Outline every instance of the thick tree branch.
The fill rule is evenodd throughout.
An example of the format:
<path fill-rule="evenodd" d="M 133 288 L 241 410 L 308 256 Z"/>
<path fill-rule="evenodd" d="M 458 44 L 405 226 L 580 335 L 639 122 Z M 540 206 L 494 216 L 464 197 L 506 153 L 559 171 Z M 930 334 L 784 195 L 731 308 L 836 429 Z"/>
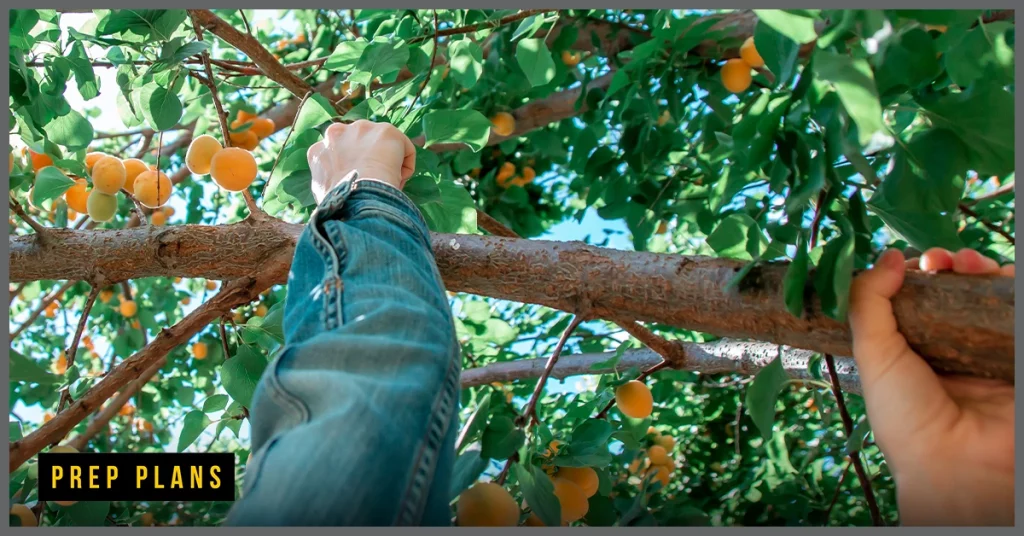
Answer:
<path fill-rule="evenodd" d="M 839 355 L 852 355 L 849 327 L 824 315 L 819 300 L 812 294 L 800 319 L 789 314 L 780 291 L 788 263 L 771 263 L 754 268 L 737 289 L 727 285 L 746 263 L 737 260 L 614 250 L 572 242 L 516 239 L 490 236 L 435 234 L 431 237 L 439 269 L 448 289 L 572 311 L 587 302 L 589 317 L 652 322 L 738 339 L 753 339 Z M 10 237 L 10 282 L 46 279 L 92 279 L 97 273 L 114 282 L 143 277 L 173 276 L 227 280 L 257 273 L 266 261 L 284 253 L 289 259 L 302 226 L 270 220 L 263 222 L 213 226 L 188 225 L 150 228 L 86 231 L 52 229 L 50 243 L 43 247 L 27 236 Z M 1006 277 L 908 273 L 903 287 L 894 299 L 894 310 L 901 329 L 912 346 L 939 371 L 1014 380 L 1014 279 Z"/>
<path fill-rule="evenodd" d="M 738 374 L 753 376 L 778 357 L 778 345 L 768 343 L 738 341 L 726 339 L 710 343 L 698 343 L 686 342 L 682 344 L 688 358 L 684 364 L 668 364 L 667 369 L 695 372 L 703 374 Z M 634 368 L 646 370 L 662 362 L 661 355 L 649 349 L 626 350 L 614 367 L 593 368 L 595 364 L 605 362 L 614 356 L 614 352 L 561 355 L 549 378 L 560 379 L 583 375 L 599 375 L 624 372 Z M 501 362 L 464 370 L 460 379 L 462 388 L 477 387 L 495 382 L 506 383 L 540 377 L 544 369 L 547 359 L 526 359 Z M 816 352 L 784 346 L 782 357 L 783 368 L 789 378 L 801 381 L 816 380 L 808 366 Z M 858 395 L 862 393 L 856 366 L 853 358 L 835 358 L 838 378 L 843 391 Z M 818 367 L 823 376 L 828 373 L 823 362 Z"/>

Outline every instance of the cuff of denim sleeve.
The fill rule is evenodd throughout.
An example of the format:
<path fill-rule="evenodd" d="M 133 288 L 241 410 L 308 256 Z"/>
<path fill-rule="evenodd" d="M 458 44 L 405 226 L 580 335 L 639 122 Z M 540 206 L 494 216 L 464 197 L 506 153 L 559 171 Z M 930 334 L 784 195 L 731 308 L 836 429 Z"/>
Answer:
<path fill-rule="evenodd" d="M 360 177 L 356 171 L 352 171 L 343 178 L 325 197 L 319 205 L 313 217 L 319 220 L 330 219 L 345 219 L 345 213 L 344 206 L 349 197 L 357 192 L 369 192 L 381 201 L 408 214 L 412 219 L 420 222 L 425 232 L 427 232 L 427 226 L 419 209 L 411 199 L 400 189 L 385 181 L 370 177 Z"/>

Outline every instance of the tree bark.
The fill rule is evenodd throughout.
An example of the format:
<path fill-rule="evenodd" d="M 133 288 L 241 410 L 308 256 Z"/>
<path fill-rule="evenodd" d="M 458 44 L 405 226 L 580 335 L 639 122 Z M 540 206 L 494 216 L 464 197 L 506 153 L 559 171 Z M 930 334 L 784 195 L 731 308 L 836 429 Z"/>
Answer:
<path fill-rule="evenodd" d="M 677 365 L 669 365 L 670 370 L 683 370 L 708 374 L 724 374 L 733 373 L 754 375 L 778 357 L 778 345 L 756 342 L 722 340 L 711 343 L 697 343 L 685 342 L 681 345 L 687 356 L 686 361 Z M 604 374 L 627 371 L 632 368 L 644 370 L 661 363 L 662 357 L 651 349 L 626 350 L 614 367 L 591 368 L 596 364 L 607 361 L 613 357 L 616 352 L 562 355 L 550 374 L 549 378 L 562 379 L 574 376 Z M 462 371 L 460 380 L 462 388 L 476 387 L 496 382 L 503 383 L 540 377 L 547 359 L 527 359 L 495 363 Z M 794 380 L 815 380 L 808 365 L 815 352 L 783 346 L 783 367 L 787 375 Z M 856 364 L 852 358 L 836 358 L 837 373 L 844 392 L 862 394 Z M 818 367 L 824 379 L 829 376 L 822 360 Z"/>
<path fill-rule="evenodd" d="M 726 288 L 745 263 L 735 260 L 613 250 L 576 243 L 471 235 L 433 234 L 432 241 L 438 266 L 448 289 L 555 308 L 595 318 L 654 322 L 736 339 L 753 339 L 836 355 L 852 355 L 849 326 L 825 316 L 812 288 L 807 288 L 807 309 L 799 319 L 787 313 L 781 290 L 787 263 L 770 263 L 753 269 L 738 289 Z M 273 220 L 218 226 L 179 226 L 90 231 L 50 229 L 46 244 L 39 244 L 33 236 L 10 237 L 10 281 L 17 282 L 45 279 L 88 279 L 100 273 L 113 282 L 153 276 L 231 279 L 259 273 L 269 261 L 291 253 L 302 226 Z M 1013 278 L 943 274 L 908 273 L 903 288 L 894 300 L 894 310 L 901 329 L 911 345 L 939 371 L 1014 381 L 1014 282 Z"/>

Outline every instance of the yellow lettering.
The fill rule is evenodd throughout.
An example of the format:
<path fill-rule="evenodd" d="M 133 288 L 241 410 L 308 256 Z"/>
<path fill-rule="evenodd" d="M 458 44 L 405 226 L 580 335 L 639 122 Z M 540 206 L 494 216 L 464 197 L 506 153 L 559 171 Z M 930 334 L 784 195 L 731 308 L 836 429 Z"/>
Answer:
<path fill-rule="evenodd" d="M 211 481 L 211 489 L 219 489 L 221 482 L 218 474 L 220 470 L 220 467 L 215 465 L 215 466 L 211 467 L 210 471 Z"/>
<path fill-rule="evenodd" d="M 159 466 L 154 466 L 154 489 L 164 489 L 164 486 L 159 483 Z"/>
<path fill-rule="evenodd" d="M 97 482 L 99 476 L 98 473 L 99 466 L 89 466 L 89 489 L 98 489 L 99 487 L 96 482 Z"/>
<path fill-rule="evenodd" d="M 136 482 L 137 480 L 136 487 L 138 489 L 142 489 L 142 482 L 146 479 L 148 475 L 148 471 L 146 467 L 142 465 L 137 466 L 137 475 Z"/>
<path fill-rule="evenodd" d="M 112 488 L 112 482 L 117 479 L 118 475 L 118 470 L 116 466 L 107 466 L 107 487 L 108 489 Z"/>
<path fill-rule="evenodd" d="M 72 489 L 82 489 L 82 482 L 81 478 L 82 474 L 81 466 L 71 466 L 70 471 L 71 472 L 70 479 Z"/>
<path fill-rule="evenodd" d="M 202 466 L 191 466 L 191 489 L 202 489 L 203 479 Z"/>
<path fill-rule="evenodd" d="M 183 480 L 180 466 L 175 465 L 173 470 L 172 477 L 171 487 L 174 488 L 174 487 L 183 488 Z"/>
<path fill-rule="evenodd" d="M 63 470 L 61 466 L 54 465 L 52 468 L 52 476 L 53 486 L 56 487 L 56 483 L 63 478 Z"/>

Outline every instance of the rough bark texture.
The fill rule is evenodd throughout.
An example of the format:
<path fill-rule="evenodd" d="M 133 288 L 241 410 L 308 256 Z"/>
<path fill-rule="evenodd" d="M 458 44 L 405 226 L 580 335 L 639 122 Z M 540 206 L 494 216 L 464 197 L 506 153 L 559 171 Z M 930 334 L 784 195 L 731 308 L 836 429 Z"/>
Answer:
<path fill-rule="evenodd" d="M 766 343 L 723 340 L 712 343 L 683 343 L 682 347 L 688 356 L 685 362 L 668 368 L 711 374 L 737 373 L 753 376 L 778 357 L 778 346 Z M 647 369 L 660 363 L 662 359 L 658 353 L 648 349 L 625 351 L 614 367 L 592 368 L 595 364 L 608 361 L 616 352 L 562 355 L 550 375 L 551 379 L 563 379 L 573 376 L 624 372 L 632 368 Z M 496 382 L 504 383 L 540 377 L 545 365 L 546 359 L 529 359 L 496 363 L 463 371 L 460 381 L 463 388 L 475 387 Z M 783 368 L 789 377 L 796 380 L 810 380 L 815 379 L 807 365 L 816 352 L 783 346 Z M 841 386 L 845 392 L 858 394 L 862 393 L 855 363 L 852 358 L 836 358 L 836 364 Z M 818 365 L 823 378 L 827 378 L 828 374 L 823 361 Z"/>
<path fill-rule="evenodd" d="M 729 291 L 726 286 L 744 264 L 734 260 L 602 249 L 577 242 L 558 242 L 486 236 L 433 234 L 433 246 L 440 271 L 448 289 L 545 306 L 593 317 L 656 322 L 730 338 L 758 340 L 839 355 L 852 355 L 849 327 L 824 315 L 817 299 L 809 292 L 808 307 L 801 319 L 788 314 L 780 291 L 786 264 L 773 264 L 754 269 L 738 289 Z M 154 276 L 230 279 L 256 273 L 268 262 L 290 254 L 302 226 L 272 220 L 259 223 L 244 222 L 225 226 L 181 226 L 92 231 L 54 230 L 45 245 L 40 246 L 32 236 L 11 237 L 11 282 L 45 279 L 87 279 L 100 274 L 113 281 Z M 1013 380 L 1013 321 L 1015 296 L 1012 278 L 911 273 L 893 303 L 897 318 L 911 346 L 929 359 L 938 371 Z"/>

